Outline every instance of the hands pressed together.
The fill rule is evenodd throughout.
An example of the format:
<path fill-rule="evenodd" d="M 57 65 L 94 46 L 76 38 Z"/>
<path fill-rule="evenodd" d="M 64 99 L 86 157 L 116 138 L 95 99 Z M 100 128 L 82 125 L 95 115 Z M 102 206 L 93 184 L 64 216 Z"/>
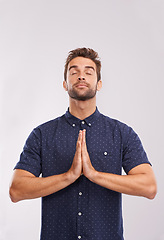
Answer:
<path fill-rule="evenodd" d="M 73 161 L 72 165 L 69 171 L 73 176 L 76 180 L 82 174 L 84 174 L 89 180 L 96 171 L 92 165 L 87 149 L 86 140 L 86 130 L 84 129 L 85 130 L 80 130 L 79 133 L 77 142 L 76 146 L 76 150 Z"/>

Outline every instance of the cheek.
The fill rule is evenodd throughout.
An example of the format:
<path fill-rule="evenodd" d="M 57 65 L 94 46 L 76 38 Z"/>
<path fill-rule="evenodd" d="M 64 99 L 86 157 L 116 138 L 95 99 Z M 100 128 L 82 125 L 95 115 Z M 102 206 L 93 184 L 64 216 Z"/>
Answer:
<path fill-rule="evenodd" d="M 77 78 L 77 74 L 71 75 L 70 73 L 67 78 L 67 81 L 71 83 L 75 82 Z"/>
<path fill-rule="evenodd" d="M 75 80 L 71 78 L 72 79 L 68 78 L 70 79 L 67 79 L 67 89 L 72 89 L 74 84 L 77 82 Z"/>

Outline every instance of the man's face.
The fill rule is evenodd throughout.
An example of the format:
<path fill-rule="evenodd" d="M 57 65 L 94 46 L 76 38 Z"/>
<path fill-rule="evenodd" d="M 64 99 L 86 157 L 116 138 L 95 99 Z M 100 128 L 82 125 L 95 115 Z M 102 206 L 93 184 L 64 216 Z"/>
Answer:
<path fill-rule="evenodd" d="M 73 59 L 72 59 L 68 65 L 67 73 L 67 77 L 66 81 L 63 82 L 63 85 L 66 91 L 68 91 L 69 96 L 74 99 L 81 101 L 85 101 L 94 97 L 95 97 L 97 90 L 100 90 L 101 86 L 101 79 L 98 83 L 97 80 L 96 65 L 91 59 L 82 57 L 77 57 Z"/>

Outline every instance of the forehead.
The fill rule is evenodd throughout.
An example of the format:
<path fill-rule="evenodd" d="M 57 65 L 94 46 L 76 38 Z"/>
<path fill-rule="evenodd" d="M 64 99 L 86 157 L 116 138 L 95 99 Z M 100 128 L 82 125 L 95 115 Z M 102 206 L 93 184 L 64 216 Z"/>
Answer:
<path fill-rule="evenodd" d="M 68 67 L 69 70 L 69 66 L 70 67 L 74 65 L 76 65 L 80 68 L 85 68 L 85 66 L 91 66 L 95 69 L 96 69 L 96 65 L 91 59 L 83 57 L 77 57 L 73 59 L 69 62 Z"/>

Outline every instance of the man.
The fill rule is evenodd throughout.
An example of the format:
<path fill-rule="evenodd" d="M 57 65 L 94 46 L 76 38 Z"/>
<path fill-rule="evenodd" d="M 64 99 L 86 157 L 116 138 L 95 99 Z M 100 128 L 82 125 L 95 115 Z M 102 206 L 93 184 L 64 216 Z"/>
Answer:
<path fill-rule="evenodd" d="M 41 240 L 61 240 L 65 239 L 70 240 L 78 239 L 93 240 L 123 240 L 123 232 L 122 209 L 121 193 L 145 197 L 152 200 L 156 194 L 156 183 L 152 168 L 139 138 L 132 128 L 121 122 L 110 118 L 101 114 L 96 106 L 96 92 L 100 90 L 102 86 L 101 75 L 101 63 L 96 52 L 88 48 L 79 48 L 69 52 L 66 62 L 65 67 L 63 86 L 69 95 L 69 107 L 66 113 L 62 116 L 41 125 L 34 129 L 28 138 L 25 145 L 19 161 L 16 165 L 10 190 L 10 194 L 12 202 L 17 202 L 24 199 L 30 199 L 42 197 L 42 221 Z M 128 175 L 121 175 L 122 166 Z M 41 173 L 43 177 L 39 177 Z"/>

